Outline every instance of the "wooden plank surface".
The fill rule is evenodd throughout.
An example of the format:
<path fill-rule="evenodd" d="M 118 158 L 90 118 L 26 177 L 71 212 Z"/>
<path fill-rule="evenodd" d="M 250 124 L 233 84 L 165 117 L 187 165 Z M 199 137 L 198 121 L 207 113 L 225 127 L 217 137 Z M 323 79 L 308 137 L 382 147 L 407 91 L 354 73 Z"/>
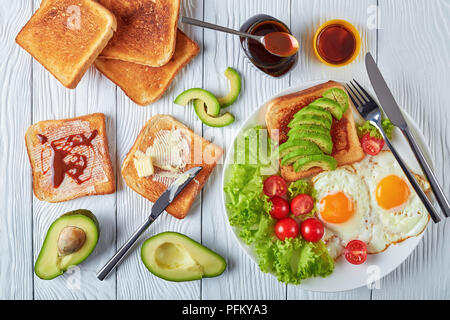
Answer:
<path fill-rule="evenodd" d="M 0 41 L 3 45 L 0 49 L 0 169 L 1 176 L 0 183 L 0 231 L 1 254 L 0 259 L 0 299 L 33 299 L 33 258 L 32 237 L 33 233 L 32 216 L 32 204 L 31 173 L 28 162 L 28 158 L 24 142 L 24 133 L 32 121 L 31 57 L 14 43 L 16 35 L 29 18 L 32 12 L 32 5 L 29 1 L 25 3 L 2 1 L 0 5 Z"/>
<path fill-rule="evenodd" d="M 450 99 L 449 85 L 450 81 L 450 50 L 449 27 L 450 5 L 448 1 L 442 0 L 427 1 L 411 0 L 392 1 L 380 0 L 381 29 L 379 31 L 379 66 L 399 105 L 411 115 L 423 133 L 431 150 L 436 175 L 444 189 L 444 194 L 450 196 L 450 163 L 448 157 L 450 153 L 450 113 L 448 103 Z M 436 225 L 430 223 L 422 241 L 416 249 L 401 266 L 381 281 L 379 290 L 373 290 L 373 299 L 450 299 L 450 224 L 448 220 Z"/>

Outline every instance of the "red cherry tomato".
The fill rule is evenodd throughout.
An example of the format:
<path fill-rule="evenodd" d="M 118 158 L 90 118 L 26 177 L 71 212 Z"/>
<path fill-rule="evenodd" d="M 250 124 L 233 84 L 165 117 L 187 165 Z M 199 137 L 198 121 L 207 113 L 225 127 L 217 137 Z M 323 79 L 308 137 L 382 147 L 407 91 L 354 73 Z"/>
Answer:
<path fill-rule="evenodd" d="M 279 176 L 271 176 L 264 181 L 264 185 L 263 190 L 264 194 L 271 198 L 271 197 L 278 196 L 283 196 L 286 194 L 287 190 L 287 184 L 285 180 Z"/>
<path fill-rule="evenodd" d="M 321 240 L 324 233 L 324 229 L 323 225 L 321 221 L 315 218 L 311 218 L 304 220 L 301 225 L 301 233 L 303 237 L 306 241 L 313 242 L 317 242 Z"/>
<path fill-rule="evenodd" d="M 285 218 L 278 221 L 275 226 L 275 233 L 278 238 L 283 241 L 287 238 L 296 238 L 298 235 L 299 231 L 299 227 L 296 221 L 292 218 Z"/>
<path fill-rule="evenodd" d="M 385 141 L 382 139 L 370 136 L 370 133 L 366 133 L 361 139 L 361 144 L 364 151 L 366 153 L 370 155 L 376 155 L 383 149 Z"/>
<path fill-rule="evenodd" d="M 313 208 L 314 204 L 314 201 L 312 197 L 306 194 L 300 194 L 293 198 L 290 205 L 291 211 L 295 216 L 298 216 L 306 214 L 311 212 Z"/>
<path fill-rule="evenodd" d="M 359 240 L 351 240 L 347 245 L 345 249 L 345 256 L 346 260 L 352 264 L 357 265 L 359 265 L 365 262 L 367 258 L 367 247 L 365 243 Z"/>
<path fill-rule="evenodd" d="M 286 218 L 289 214 L 289 205 L 288 201 L 278 196 L 275 196 L 268 201 L 272 201 L 272 211 L 271 209 L 270 214 L 273 218 L 277 219 L 281 219 Z"/>

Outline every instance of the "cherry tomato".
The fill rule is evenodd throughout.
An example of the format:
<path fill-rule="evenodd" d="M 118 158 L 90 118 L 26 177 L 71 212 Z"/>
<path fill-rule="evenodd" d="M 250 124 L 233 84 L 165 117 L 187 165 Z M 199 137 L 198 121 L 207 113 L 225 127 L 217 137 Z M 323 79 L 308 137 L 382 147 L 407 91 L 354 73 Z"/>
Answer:
<path fill-rule="evenodd" d="M 290 205 L 291 211 L 295 216 L 298 216 L 309 213 L 312 211 L 314 205 L 314 201 L 312 197 L 306 194 L 300 194 L 293 198 Z"/>
<path fill-rule="evenodd" d="M 382 139 L 370 136 L 370 133 L 366 133 L 361 139 L 361 144 L 364 151 L 366 153 L 370 155 L 376 155 L 383 149 L 385 141 Z"/>
<path fill-rule="evenodd" d="M 299 231 L 299 227 L 296 221 L 292 218 L 285 218 L 278 221 L 275 226 L 275 233 L 278 238 L 283 241 L 287 238 L 296 238 L 298 235 Z"/>
<path fill-rule="evenodd" d="M 288 201 L 278 196 L 275 196 L 268 201 L 272 201 L 272 211 L 271 209 L 270 214 L 273 218 L 277 219 L 281 219 L 286 218 L 289 214 L 289 205 Z"/>
<path fill-rule="evenodd" d="M 279 176 L 274 175 L 268 178 L 264 181 L 264 185 L 263 190 L 264 194 L 271 198 L 272 197 L 276 196 L 280 196 L 280 197 L 285 195 L 287 191 L 287 184 L 285 180 Z"/>
<path fill-rule="evenodd" d="M 317 242 L 321 240 L 324 233 L 324 229 L 323 225 L 321 221 L 315 218 L 309 218 L 305 220 L 304 220 L 301 225 L 301 233 L 303 237 L 306 241 L 313 242 Z"/>
<path fill-rule="evenodd" d="M 359 265 L 365 262 L 367 258 L 367 247 L 365 243 L 359 240 L 351 240 L 347 245 L 345 249 L 345 256 L 346 260 L 352 264 L 357 265 Z"/>

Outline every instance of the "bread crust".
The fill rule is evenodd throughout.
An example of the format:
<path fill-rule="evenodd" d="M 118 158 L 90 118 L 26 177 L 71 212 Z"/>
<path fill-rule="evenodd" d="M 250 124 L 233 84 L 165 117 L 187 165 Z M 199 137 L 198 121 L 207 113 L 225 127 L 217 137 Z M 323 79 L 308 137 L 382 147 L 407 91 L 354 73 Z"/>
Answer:
<path fill-rule="evenodd" d="M 101 112 L 74 118 L 61 120 L 51 120 L 41 121 L 29 127 L 25 135 L 25 139 L 28 157 L 31 165 L 33 180 L 33 190 L 36 197 L 41 201 L 54 202 L 62 202 L 89 195 L 98 195 L 115 193 L 115 181 L 113 169 L 108 148 L 108 141 L 106 130 L 105 116 Z M 81 133 L 86 134 L 96 129 L 99 135 L 92 141 L 94 156 L 88 158 L 86 171 L 90 168 L 91 172 L 95 170 L 103 172 L 103 175 L 97 179 L 94 177 L 78 185 L 74 180 L 66 175 L 60 187 L 54 188 L 51 183 L 51 173 L 42 169 L 44 166 L 44 162 L 49 163 L 51 156 L 49 147 L 45 146 L 45 152 L 41 147 L 42 143 L 39 139 L 38 134 L 46 136 L 54 136 L 60 138 L 68 135 Z M 54 140 L 49 139 L 47 145 Z M 64 127 L 64 133 L 57 130 L 63 130 Z M 72 131 L 68 130 L 70 127 Z"/>
<path fill-rule="evenodd" d="M 99 0 L 99 2 L 107 8 L 116 16 L 118 24 L 117 31 L 111 40 L 100 55 L 101 57 L 109 59 L 115 59 L 155 67 L 159 67 L 164 65 L 169 62 L 175 51 L 177 30 L 180 6 L 180 0 Z"/>
<path fill-rule="evenodd" d="M 106 9 L 95 1 L 89 0 L 47 0 L 42 2 L 40 7 L 17 35 L 16 42 L 30 54 L 62 84 L 69 89 L 75 88 L 85 73 L 112 37 L 117 26 L 116 18 Z M 79 20 L 77 17 L 79 12 Z"/>
<path fill-rule="evenodd" d="M 166 211 L 176 218 L 183 219 L 188 213 L 195 199 L 200 192 L 222 155 L 224 151 L 219 147 L 199 136 L 186 126 L 172 117 L 167 115 L 155 115 L 144 126 L 126 157 L 122 165 L 121 173 L 126 183 L 131 189 L 152 202 L 155 202 L 167 188 L 165 184 L 154 180 L 150 177 L 138 177 L 133 160 L 137 150 L 144 152 L 152 145 L 156 134 L 162 130 L 171 130 L 178 129 L 182 131 L 186 136 L 190 137 L 190 161 L 182 171 L 186 171 L 197 166 L 202 166 L 203 168 L 194 180 L 190 182 L 172 203 L 167 207 Z M 201 151 L 201 155 L 197 152 L 191 152 L 195 150 Z M 201 150 L 197 147 L 201 145 Z"/>
<path fill-rule="evenodd" d="M 288 125 L 295 113 L 315 100 L 321 97 L 326 90 L 337 87 L 346 91 L 342 85 L 334 81 L 329 81 L 313 87 L 287 95 L 275 98 L 268 103 L 267 111 L 265 117 L 266 124 L 270 134 L 275 129 L 279 130 L 278 136 L 280 144 L 286 141 L 288 137 L 287 134 L 289 130 Z M 333 150 L 332 155 L 337 161 L 339 166 L 353 163 L 362 160 L 365 155 L 360 144 L 353 115 L 354 106 L 349 98 L 349 107 L 340 121 L 333 119 L 331 134 L 333 141 Z M 284 179 L 290 182 L 320 173 L 323 169 L 316 167 L 312 168 L 306 171 L 299 172 L 295 172 L 292 166 L 281 166 L 281 174 Z"/>
<path fill-rule="evenodd" d="M 197 44 L 181 31 L 178 29 L 176 50 L 171 60 L 164 66 L 155 68 L 129 62 L 111 59 L 98 58 L 95 62 L 96 68 L 123 90 L 127 96 L 137 104 L 141 106 L 146 106 L 160 99 L 180 70 L 186 65 L 198 54 L 200 50 Z"/>

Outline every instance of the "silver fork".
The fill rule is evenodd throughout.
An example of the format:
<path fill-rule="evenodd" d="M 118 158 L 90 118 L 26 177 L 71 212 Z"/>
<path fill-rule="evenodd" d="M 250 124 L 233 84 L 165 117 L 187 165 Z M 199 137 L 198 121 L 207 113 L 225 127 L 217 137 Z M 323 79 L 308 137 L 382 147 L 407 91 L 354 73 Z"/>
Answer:
<path fill-rule="evenodd" d="M 378 129 L 383 137 L 387 146 L 388 146 L 414 189 L 435 223 L 439 222 L 441 220 L 439 215 L 424 192 L 423 191 L 413 175 L 408 168 L 400 156 L 387 137 L 381 125 L 382 119 L 381 111 L 378 105 L 362 86 L 354 79 L 346 84 L 347 91 L 356 108 L 363 118 L 368 121 Z"/>

